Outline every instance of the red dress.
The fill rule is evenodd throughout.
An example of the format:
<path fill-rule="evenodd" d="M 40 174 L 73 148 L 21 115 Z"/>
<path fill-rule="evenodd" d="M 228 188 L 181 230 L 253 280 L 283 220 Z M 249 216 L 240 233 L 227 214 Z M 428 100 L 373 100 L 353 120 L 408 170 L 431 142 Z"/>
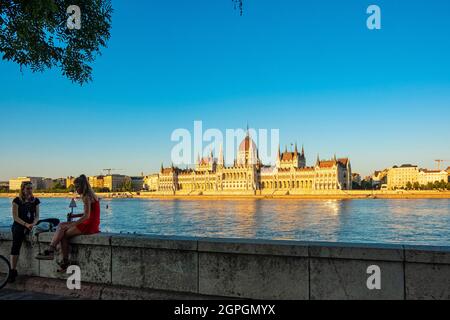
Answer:
<path fill-rule="evenodd" d="M 99 200 L 98 200 L 91 203 L 91 210 L 89 218 L 84 221 L 78 225 L 77 226 L 81 233 L 86 235 L 98 233 L 100 232 L 99 228 L 100 222 L 100 204 Z"/>

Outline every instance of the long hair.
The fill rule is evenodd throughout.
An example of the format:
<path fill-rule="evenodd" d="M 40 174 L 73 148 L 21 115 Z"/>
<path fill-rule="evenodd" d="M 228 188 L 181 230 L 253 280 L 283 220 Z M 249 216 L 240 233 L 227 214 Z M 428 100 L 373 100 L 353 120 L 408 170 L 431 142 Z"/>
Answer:
<path fill-rule="evenodd" d="M 80 175 L 79 177 L 74 180 L 74 184 L 77 188 L 78 185 L 81 189 L 81 195 L 83 198 L 87 198 L 92 202 L 97 200 L 97 197 L 90 185 L 88 180 L 86 176 L 84 175 Z"/>
<path fill-rule="evenodd" d="M 26 200 L 25 197 L 25 193 L 24 191 L 26 187 L 31 186 L 32 186 L 32 183 L 29 181 L 23 181 L 21 184 L 19 195 L 20 200 L 23 202 L 27 201 Z"/>

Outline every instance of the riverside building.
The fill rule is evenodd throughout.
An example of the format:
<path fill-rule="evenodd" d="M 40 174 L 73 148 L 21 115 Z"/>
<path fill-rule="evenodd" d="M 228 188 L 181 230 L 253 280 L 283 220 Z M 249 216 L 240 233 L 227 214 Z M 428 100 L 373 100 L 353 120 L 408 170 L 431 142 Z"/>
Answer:
<path fill-rule="evenodd" d="M 448 182 L 448 172 L 444 170 L 437 170 L 419 169 L 417 165 L 406 164 L 399 167 L 395 166 L 388 170 L 387 179 L 388 188 L 392 190 L 399 188 L 405 188 L 407 185 L 409 183 L 413 185 L 417 183 L 420 185 L 426 185 L 430 183 L 441 182 L 441 181 Z"/>
<path fill-rule="evenodd" d="M 22 182 L 31 182 L 36 190 L 40 190 L 45 189 L 44 180 L 44 178 L 40 177 L 17 177 L 19 178 L 10 179 L 9 182 L 9 190 L 12 191 L 16 191 L 20 190 Z"/>
<path fill-rule="evenodd" d="M 181 169 L 173 166 L 166 168 L 162 166 L 159 174 L 149 176 L 148 184 L 159 193 L 192 195 L 201 194 L 237 194 L 244 195 L 267 194 L 300 194 L 315 191 L 348 190 L 352 189 L 352 176 L 350 160 L 346 158 L 333 158 L 329 160 L 321 160 L 319 155 L 314 166 L 307 167 L 304 148 L 298 150 L 297 145 L 290 151 L 286 148 L 284 152 L 278 151 L 277 160 L 274 166 L 265 165 L 261 163 L 256 145 L 248 133 L 239 146 L 237 156 L 232 166 L 225 165 L 222 147 L 217 158 L 211 152 L 208 157 L 198 158 L 194 169 Z"/>

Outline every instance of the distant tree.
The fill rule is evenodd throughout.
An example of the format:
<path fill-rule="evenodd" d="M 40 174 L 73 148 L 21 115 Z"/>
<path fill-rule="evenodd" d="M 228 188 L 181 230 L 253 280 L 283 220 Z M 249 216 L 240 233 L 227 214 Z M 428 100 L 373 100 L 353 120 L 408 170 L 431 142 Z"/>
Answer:
<path fill-rule="evenodd" d="M 71 193 L 75 192 L 75 188 L 73 184 L 71 185 L 67 188 L 68 192 L 72 192 Z"/>
<path fill-rule="evenodd" d="M 419 183 L 420 182 L 415 182 L 413 185 L 413 189 L 415 190 L 419 190 L 421 187 Z"/>
<path fill-rule="evenodd" d="M 363 180 L 362 179 L 360 189 L 367 190 L 372 190 L 373 188 L 372 182 L 371 181 Z"/>
<path fill-rule="evenodd" d="M 446 189 L 449 190 L 450 190 L 450 182 L 448 182 L 446 186 Z"/>
<path fill-rule="evenodd" d="M 122 191 L 127 192 L 131 192 L 133 191 L 133 187 L 131 179 L 126 179 L 122 187 Z"/>
<path fill-rule="evenodd" d="M 57 182 L 53 185 L 52 190 L 62 190 L 67 189 L 59 182 Z"/>
<path fill-rule="evenodd" d="M 412 183 L 408 181 L 406 185 L 406 189 L 409 190 L 411 190 L 413 187 Z"/>
<path fill-rule="evenodd" d="M 439 181 L 435 181 L 433 184 L 433 188 L 431 189 L 435 190 L 440 189 L 440 182 Z"/>
<path fill-rule="evenodd" d="M 110 38 L 110 33 L 113 9 L 110 0 L 1 0 L 0 5 L 0 50 L 3 60 L 15 62 L 22 68 L 28 67 L 34 72 L 42 72 L 53 67 L 59 68 L 63 75 L 75 83 L 82 85 L 92 80 L 92 69 L 91 65 L 95 60 L 96 56 L 101 54 L 100 48 L 107 46 L 107 42 Z M 80 8 L 81 18 L 81 29 L 68 29 L 67 20 L 73 12 L 67 13 L 68 7 L 75 4 Z M 243 14 L 243 0 L 231 0 L 236 10 Z"/>
<path fill-rule="evenodd" d="M 99 193 L 106 193 L 110 192 L 110 189 L 106 187 L 96 187 L 92 188 L 94 192 Z"/>
<path fill-rule="evenodd" d="M 110 37 L 111 17 L 113 11 L 110 0 L 2 0 L 0 4 L 0 50 L 3 60 L 12 61 L 18 64 L 21 68 L 28 67 L 34 72 L 42 72 L 53 67 L 61 69 L 62 74 L 73 82 L 83 84 L 92 80 L 92 69 L 90 65 L 100 53 L 100 47 L 105 47 Z M 81 16 L 81 29 L 69 29 L 66 24 L 69 17 L 67 11 L 68 7 L 75 4 L 80 8 Z"/>
<path fill-rule="evenodd" d="M 243 14 L 243 0 L 232 0 L 232 1 L 234 4 L 234 8 L 238 10 L 239 10 L 241 17 Z"/>

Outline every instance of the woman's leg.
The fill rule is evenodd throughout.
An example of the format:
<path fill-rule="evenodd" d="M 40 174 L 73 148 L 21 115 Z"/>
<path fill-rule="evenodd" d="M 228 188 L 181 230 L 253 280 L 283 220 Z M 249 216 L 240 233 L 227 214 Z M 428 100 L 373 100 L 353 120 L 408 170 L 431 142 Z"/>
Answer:
<path fill-rule="evenodd" d="M 66 231 L 64 237 L 67 241 L 76 236 L 84 234 L 79 230 L 78 227 L 74 226 L 70 226 Z"/>
<path fill-rule="evenodd" d="M 66 237 L 63 237 L 62 241 L 61 239 L 61 252 L 63 259 L 64 262 L 68 261 L 69 249 L 69 239 L 66 238 Z"/>
<path fill-rule="evenodd" d="M 11 254 L 10 259 L 11 270 L 16 270 L 17 268 L 17 266 L 19 255 L 12 255 Z"/>
<path fill-rule="evenodd" d="M 11 268 L 12 270 L 16 270 L 20 252 L 23 241 L 25 237 L 25 228 L 21 227 L 13 226 L 12 231 L 13 240 L 12 244 L 10 260 Z"/>
<path fill-rule="evenodd" d="M 50 247 L 54 249 L 56 249 L 56 246 L 61 242 L 65 235 L 65 233 L 68 229 L 69 228 L 69 224 L 67 223 L 62 223 L 58 226 L 57 230 L 54 235 L 50 244 Z"/>
<path fill-rule="evenodd" d="M 13 242 L 11 250 L 10 261 L 11 271 L 8 279 L 10 283 L 14 282 L 18 274 L 17 270 L 17 266 L 21 247 L 24 239 L 25 237 L 25 227 L 13 226 L 12 229 Z"/>
<path fill-rule="evenodd" d="M 76 227 L 74 226 L 67 229 L 62 240 L 61 239 L 61 243 L 62 259 L 63 257 L 62 264 L 59 264 L 61 268 L 57 271 L 60 272 L 64 272 L 69 265 L 70 265 L 69 260 L 69 243 L 70 239 L 78 235 L 80 235 L 83 233 Z"/>
<path fill-rule="evenodd" d="M 54 253 L 58 244 L 61 243 L 62 239 L 64 238 L 65 234 L 70 227 L 70 223 L 61 223 L 58 227 L 49 246 L 49 248 L 42 253 L 39 253 L 36 257 L 37 259 L 42 260 L 53 260 L 54 258 Z"/>

